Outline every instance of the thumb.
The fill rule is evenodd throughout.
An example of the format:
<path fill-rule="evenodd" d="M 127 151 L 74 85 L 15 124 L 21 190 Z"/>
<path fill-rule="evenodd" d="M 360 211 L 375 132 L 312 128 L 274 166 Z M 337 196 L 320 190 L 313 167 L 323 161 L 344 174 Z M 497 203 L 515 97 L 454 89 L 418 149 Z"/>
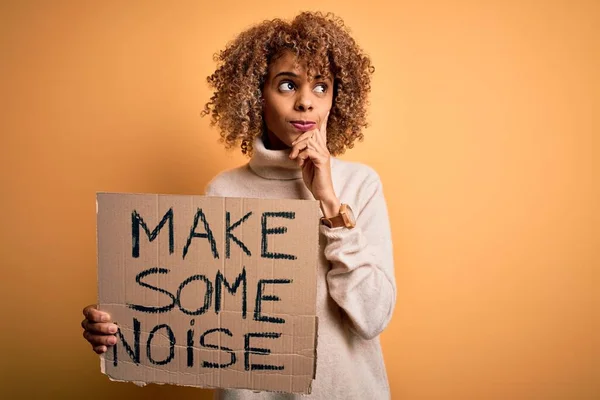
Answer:
<path fill-rule="evenodd" d="M 325 132 L 328 120 L 330 113 L 330 111 L 328 111 L 326 115 L 321 124 L 321 125 L 320 129 L 324 132 Z"/>
<path fill-rule="evenodd" d="M 326 130 L 329 116 L 330 115 L 330 111 L 329 110 L 327 114 L 321 123 L 320 129 L 319 130 L 319 134 L 321 138 L 322 143 L 325 144 L 326 144 L 327 140 Z"/>

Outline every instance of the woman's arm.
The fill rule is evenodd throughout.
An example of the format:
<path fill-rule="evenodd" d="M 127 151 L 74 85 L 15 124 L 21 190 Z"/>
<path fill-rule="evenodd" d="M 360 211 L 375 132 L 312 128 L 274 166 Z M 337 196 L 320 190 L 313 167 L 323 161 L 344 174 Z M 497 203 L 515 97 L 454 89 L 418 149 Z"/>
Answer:
<path fill-rule="evenodd" d="M 330 261 L 332 266 L 327 278 L 330 295 L 348 316 L 354 331 L 365 339 L 371 339 L 379 335 L 387 325 L 391 318 L 396 300 L 396 288 L 394 274 L 393 254 L 388 213 L 379 177 L 375 176 L 362 192 L 360 198 L 363 199 L 356 221 L 356 227 L 352 229 L 321 227 L 321 231 L 328 240 L 324 252 L 326 258 Z"/>

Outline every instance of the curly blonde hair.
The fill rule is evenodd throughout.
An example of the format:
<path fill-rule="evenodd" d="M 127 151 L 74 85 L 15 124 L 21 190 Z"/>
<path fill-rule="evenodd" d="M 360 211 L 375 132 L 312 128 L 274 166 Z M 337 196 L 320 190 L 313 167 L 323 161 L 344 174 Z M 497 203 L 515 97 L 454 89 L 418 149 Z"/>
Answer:
<path fill-rule="evenodd" d="M 327 146 L 333 156 L 341 154 L 348 148 L 352 148 L 356 140 L 363 141 L 362 129 L 368 126 L 366 120 L 367 96 L 371 89 L 371 75 L 374 71 L 371 61 L 350 35 L 342 20 L 331 13 L 303 12 L 289 22 L 279 19 L 267 20 L 241 33 L 221 51 L 213 56 L 218 65 L 217 69 L 207 80 L 214 93 L 202 112 L 202 116 L 211 115 L 211 126 L 218 125 L 222 141 L 228 149 L 241 145 L 243 154 L 251 155 L 253 138 L 262 135 L 265 128 L 262 113 L 262 88 L 267 76 L 269 65 L 286 51 L 291 51 L 296 57 L 297 62 L 304 62 L 310 77 L 324 72 L 331 75 L 334 84 L 333 101 L 327 127 Z"/>

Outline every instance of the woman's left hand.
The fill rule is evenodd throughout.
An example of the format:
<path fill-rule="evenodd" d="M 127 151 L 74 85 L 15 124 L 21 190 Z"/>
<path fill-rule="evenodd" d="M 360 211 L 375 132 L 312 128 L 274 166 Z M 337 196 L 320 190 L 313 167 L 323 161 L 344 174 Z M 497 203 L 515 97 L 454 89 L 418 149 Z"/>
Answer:
<path fill-rule="evenodd" d="M 330 217 L 338 214 L 340 203 L 335 193 L 331 173 L 331 157 L 327 146 L 326 131 L 327 121 L 329 116 L 329 112 L 318 129 L 305 132 L 296 139 L 292 144 L 292 148 L 289 157 L 296 160 L 302 169 L 303 178 L 304 182 L 315 198 L 321 201 L 321 206 L 325 216 Z"/>

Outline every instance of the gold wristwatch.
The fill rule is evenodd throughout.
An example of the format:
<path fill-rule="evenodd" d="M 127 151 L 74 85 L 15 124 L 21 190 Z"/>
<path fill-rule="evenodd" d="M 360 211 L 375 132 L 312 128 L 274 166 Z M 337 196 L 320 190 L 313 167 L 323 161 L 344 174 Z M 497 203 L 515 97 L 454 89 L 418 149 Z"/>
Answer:
<path fill-rule="evenodd" d="M 355 227 L 355 218 L 352 210 L 349 205 L 345 204 L 341 204 L 341 206 L 338 215 L 328 218 L 325 217 L 321 218 L 321 223 L 326 226 L 330 228 L 345 227 L 351 229 Z"/>

